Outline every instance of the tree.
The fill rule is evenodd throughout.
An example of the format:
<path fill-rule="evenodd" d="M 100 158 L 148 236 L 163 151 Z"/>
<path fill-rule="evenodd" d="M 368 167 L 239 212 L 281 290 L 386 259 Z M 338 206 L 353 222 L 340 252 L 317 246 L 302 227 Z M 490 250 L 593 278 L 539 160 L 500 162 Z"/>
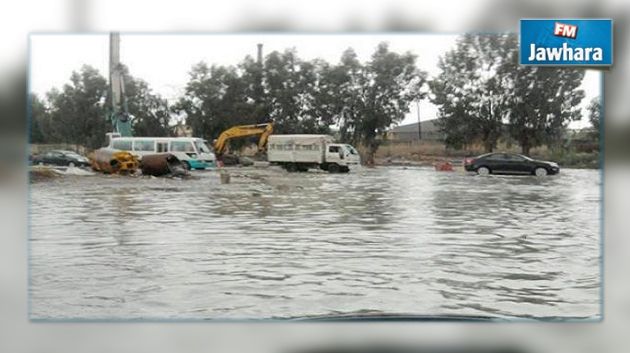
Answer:
<path fill-rule="evenodd" d="M 556 67 L 536 67 L 519 65 L 518 40 L 517 35 L 511 34 L 504 43 L 503 55 L 505 59 L 498 73 L 503 83 L 503 87 L 507 88 L 505 93 L 506 101 L 506 109 L 509 110 L 510 135 L 521 144 L 522 153 L 528 156 L 531 148 L 544 144 L 555 146 L 560 142 L 569 122 L 581 119 L 581 111 L 578 106 L 584 96 L 584 91 L 578 89 L 584 76 L 584 70 L 580 69 Z"/>
<path fill-rule="evenodd" d="M 374 164 L 374 155 L 379 146 L 380 142 L 377 137 L 384 136 L 386 129 L 394 123 L 398 123 L 404 119 L 405 114 L 409 112 L 411 103 L 425 97 L 420 88 L 426 81 L 426 74 L 418 69 L 415 64 L 416 56 L 410 53 L 400 54 L 389 51 L 388 44 L 381 42 L 364 69 L 364 77 L 360 78 L 362 92 L 360 106 L 361 116 L 355 124 L 356 135 L 367 148 L 367 164 Z"/>
<path fill-rule="evenodd" d="M 266 56 L 263 66 L 248 56 L 236 67 L 214 65 L 210 67 L 204 63 L 199 63 L 192 68 L 184 95 L 173 108 L 174 112 L 185 115 L 187 124 L 191 126 L 195 134 L 214 140 L 223 130 L 235 125 L 260 123 L 274 121 L 274 131 L 281 133 L 329 133 L 329 126 L 333 122 L 330 117 L 322 116 L 318 100 L 322 98 L 317 94 L 322 71 L 327 64 L 321 60 L 306 61 L 299 59 L 294 48 L 281 52 L 275 51 Z M 230 143 L 238 145 L 238 140 Z"/>
<path fill-rule="evenodd" d="M 415 67 L 416 57 L 410 53 L 400 54 L 390 52 L 386 43 L 380 43 L 369 64 L 361 65 L 352 49 L 345 50 L 339 65 L 332 65 L 320 59 L 307 61 L 299 58 L 295 49 L 288 49 L 283 52 L 274 51 L 265 57 L 264 67 L 247 56 L 237 67 L 212 66 L 202 63 L 195 65 L 191 71 L 185 94 L 172 109 L 176 112 L 186 116 L 187 124 L 191 126 L 195 134 L 215 139 L 221 131 L 238 124 L 274 121 L 274 131 L 281 133 L 325 134 L 330 132 L 330 125 L 337 124 L 340 128 L 342 139 L 369 146 L 369 161 L 373 161 L 373 156 L 379 144 L 378 139 L 389 126 L 402 120 L 408 111 L 410 102 L 423 98 L 420 88 L 426 81 L 426 74 Z"/>
<path fill-rule="evenodd" d="M 171 114 L 167 100 L 163 98 L 158 94 L 153 93 L 147 82 L 141 79 L 136 78 L 130 75 L 128 68 L 123 67 L 123 73 L 125 88 L 125 98 L 129 113 L 134 116 L 132 123 L 133 133 L 137 136 L 157 136 L 155 137 L 169 136 L 173 133 L 170 126 Z"/>
<path fill-rule="evenodd" d="M 584 74 L 584 70 L 567 68 L 520 66 L 518 60 L 518 37 L 514 34 L 484 35 L 467 34 L 458 40 L 456 48 L 443 56 L 438 64 L 442 72 L 430 84 L 433 94 L 432 101 L 439 106 L 439 115 L 441 119 L 441 127 L 446 135 L 446 144 L 458 148 L 481 139 L 486 151 L 492 151 L 495 147 L 503 129 L 503 124 L 508 122 L 510 135 L 520 143 L 523 153 L 528 155 L 531 148 L 542 144 L 555 145 L 560 142 L 568 123 L 581 117 L 578 106 L 585 93 L 578 89 Z"/>
<path fill-rule="evenodd" d="M 30 111 L 31 122 L 30 129 L 30 143 L 44 143 L 46 140 L 46 133 L 45 129 L 49 124 L 49 115 L 44 102 L 35 94 L 31 92 L 30 97 L 31 108 Z"/>
<path fill-rule="evenodd" d="M 251 114 L 254 122 L 258 124 L 269 122 L 271 109 L 270 110 L 269 98 L 265 92 L 263 79 L 264 71 L 263 63 L 254 61 L 250 56 L 246 56 L 245 58 L 238 66 L 239 71 L 242 72 L 241 78 L 246 86 L 245 89 L 245 93 L 249 100 L 253 105 Z"/>
<path fill-rule="evenodd" d="M 599 141 L 600 131 L 600 124 L 601 104 L 600 97 L 593 97 L 587 108 L 589 121 L 593 129 L 591 133 L 591 137 L 597 142 Z"/>
<path fill-rule="evenodd" d="M 325 66 L 324 62 L 319 60 L 305 61 L 299 58 L 295 49 L 288 49 L 281 53 L 275 50 L 265 58 L 264 75 L 265 88 L 270 110 L 270 116 L 274 123 L 274 131 L 281 133 L 328 133 L 330 121 L 324 119 L 318 114 L 319 110 L 315 101 L 318 94 L 321 71 Z"/>
<path fill-rule="evenodd" d="M 357 128 L 360 122 L 365 107 L 363 94 L 366 75 L 366 67 L 360 63 L 355 52 L 352 48 L 348 48 L 343 53 L 339 64 L 332 66 L 326 63 L 321 65 L 321 77 L 316 98 L 318 113 L 324 120 L 336 123 L 339 127 L 341 140 L 356 145 L 360 143 L 360 132 Z"/>
<path fill-rule="evenodd" d="M 501 77 L 496 74 L 502 64 L 501 45 L 506 39 L 505 35 L 481 35 L 466 34 L 459 39 L 454 49 L 446 53 L 440 59 L 438 63 L 441 73 L 429 83 L 432 93 L 431 101 L 439 107 L 439 125 L 445 136 L 446 145 L 457 148 L 463 148 L 479 140 L 483 143 L 485 151 L 490 152 L 496 147 L 498 140 L 501 136 L 503 124 L 507 117 L 505 96 L 501 86 Z"/>
<path fill-rule="evenodd" d="M 230 66 L 226 67 L 214 65 L 210 67 L 205 63 L 201 62 L 193 67 L 190 73 L 190 79 L 186 86 L 184 95 L 173 108 L 174 112 L 186 114 L 186 122 L 192 129 L 195 135 L 202 136 L 210 140 L 217 138 L 221 132 L 234 125 L 251 124 L 256 122 L 256 113 L 258 108 L 255 103 L 248 95 L 249 84 L 242 80 L 237 68 Z"/>
<path fill-rule="evenodd" d="M 78 71 L 74 71 L 70 78 L 70 83 L 64 85 L 61 90 L 53 88 L 46 95 L 46 103 L 32 94 L 31 106 L 33 122 L 32 129 L 32 138 L 34 142 L 51 143 L 67 143 L 83 145 L 90 148 L 96 148 L 103 145 L 106 132 L 112 129 L 107 118 L 107 109 L 106 104 L 109 92 L 107 81 L 95 68 L 85 65 Z M 123 71 L 125 82 L 125 98 L 127 102 L 129 112 L 135 116 L 133 127 L 136 135 L 147 136 L 170 136 L 170 110 L 168 106 L 168 102 L 159 95 L 154 93 L 146 82 L 130 75 L 128 69 L 124 66 Z"/>
<path fill-rule="evenodd" d="M 105 138 L 106 127 L 105 112 L 103 105 L 107 92 L 107 81 L 95 68 L 85 65 L 78 72 L 73 71 L 69 84 L 64 85 L 61 91 L 54 89 L 47 93 L 47 98 L 51 106 L 50 113 L 50 120 L 53 134 L 58 142 L 78 144 L 93 148 L 101 146 Z"/>

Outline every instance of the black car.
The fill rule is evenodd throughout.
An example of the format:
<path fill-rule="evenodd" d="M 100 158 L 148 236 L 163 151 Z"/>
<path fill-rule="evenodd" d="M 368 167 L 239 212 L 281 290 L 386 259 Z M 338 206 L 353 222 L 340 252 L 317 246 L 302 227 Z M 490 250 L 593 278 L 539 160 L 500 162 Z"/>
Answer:
<path fill-rule="evenodd" d="M 481 175 L 493 174 L 532 174 L 538 176 L 544 176 L 559 173 L 559 167 L 557 163 L 545 161 L 535 160 L 524 155 L 509 153 L 489 153 L 474 157 L 469 157 L 464 160 L 464 166 L 467 171 L 474 171 Z"/>
<path fill-rule="evenodd" d="M 32 164 L 46 164 L 62 166 L 81 167 L 85 167 L 90 166 L 90 161 L 85 157 L 80 155 L 75 152 L 71 151 L 58 150 L 54 150 L 45 153 L 41 155 L 36 156 L 32 158 Z"/>

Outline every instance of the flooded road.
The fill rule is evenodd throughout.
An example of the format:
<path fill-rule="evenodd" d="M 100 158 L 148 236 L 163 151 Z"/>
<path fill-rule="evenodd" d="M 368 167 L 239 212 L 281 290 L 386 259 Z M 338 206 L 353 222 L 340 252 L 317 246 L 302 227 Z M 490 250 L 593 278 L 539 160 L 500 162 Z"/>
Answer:
<path fill-rule="evenodd" d="M 289 174 L 279 169 L 231 168 L 232 183 L 223 186 L 216 171 L 193 172 L 195 179 L 187 180 L 109 176 L 67 176 L 53 181 L 32 183 L 30 198 L 30 310 L 32 319 L 211 319 L 288 318 L 318 315 L 367 312 L 535 317 L 600 317 L 600 176 L 597 170 L 562 170 L 560 175 L 546 178 L 503 176 L 480 177 L 461 173 L 436 172 L 429 168 L 374 168 L 339 176 L 313 172 Z"/>

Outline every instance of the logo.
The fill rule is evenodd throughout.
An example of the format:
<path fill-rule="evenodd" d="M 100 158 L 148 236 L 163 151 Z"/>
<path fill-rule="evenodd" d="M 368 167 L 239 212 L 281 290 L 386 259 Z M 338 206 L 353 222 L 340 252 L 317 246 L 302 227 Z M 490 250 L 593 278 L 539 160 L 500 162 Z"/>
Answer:
<path fill-rule="evenodd" d="M 577 35 L 577 26 L 575 25 L 566 24 L 558 22 L 556 22 L 554 28 L 554 35 L 568 38 L 575 39 Z"/>
<path fill-rule="evenodd" d="M 521 34 L 520 47 L 520 63 L 524 65 L 581 66 L 612 66 L 612 21 L 607 19 L 577 19 L 543 20 L 523 19 L 520 23 Z"/>

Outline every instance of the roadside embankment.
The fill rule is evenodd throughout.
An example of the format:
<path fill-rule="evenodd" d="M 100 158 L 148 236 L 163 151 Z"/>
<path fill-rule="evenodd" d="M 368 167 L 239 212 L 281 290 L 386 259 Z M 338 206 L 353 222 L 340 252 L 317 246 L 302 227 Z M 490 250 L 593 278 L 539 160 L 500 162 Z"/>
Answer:
<path fill-rule="evenodd" d="M 380 146 L 375 155 L 375 165 L 417 166 L 433 166 L 438 163 L 449 162 L 456 166 L 462 164 L 465 157 L 476 156 L 485 153 L 482 146 L 472 146 L 465 150 L 457 150 L 446 148 L 443 143 L 436 141 L 415 141 L 400 143 L 387 143 Z M 544 145 L 531 150 L 530 157 L 542 160 L 554 161 L 564 168 L 581 168 L 598 169 L 600 164 L 600 155 L 598 151 L 580 152 L 570 149 L 559 149 L 553 150 Z M 521 153 L 520 148 L 515 145 L 500 144 L 494 151 Z M 364 149 L 359 150 L 363 153 Z"/>

